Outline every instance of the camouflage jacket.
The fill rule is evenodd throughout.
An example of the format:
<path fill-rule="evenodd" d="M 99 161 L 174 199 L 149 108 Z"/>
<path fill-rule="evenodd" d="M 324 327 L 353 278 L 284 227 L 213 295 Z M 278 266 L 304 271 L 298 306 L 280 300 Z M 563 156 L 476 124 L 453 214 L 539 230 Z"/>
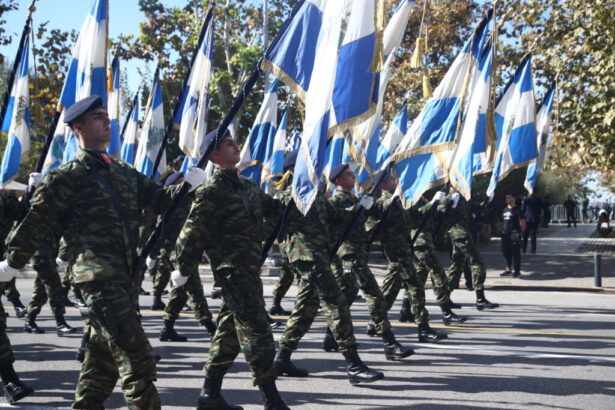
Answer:
<path fill-rule="evenodd" d="M 194 197 L 193 192 L 182 199 L 169 221 L 166 225 L 161 237 L 154 246 L 150 254 L 152 258 L 159 255 L 161 249 L 165 249 L 170 252 L 174 250 L 180 233 L 189 214 Z M 156 225 L 161 223 L 164 215 L 160 215 L 154 225 L 154 230 Z M 147 239 L 144 244 L 147 242 Z"/>
<path fill-rule="evenodd" d="M 410 255 L 410 245 L 408 236 L 409 228 L 408 216 L 401 203 L 398 198 L 393 198 L 392 192 L 383 192 L 379 199 L 375 201 L 374 205 L 370 210 L 368 225 L 375 225 L 378 221 L 382 220 L 382 224 L 379 229 L 379 237 L 381 241 L 385 255 L 389 261 L 397 261 Z"/>
<path fill-rule="evenodd" d="M 11 267 L 22 268 L 35 251 L 47 239 L 44 234 L 50 229 L 65 233 L 67 244 L 75 254 L 73 273 L 74 283 L 105 280 L 133 282 L 133 258 L 136 252 L 136 244 L 128 244 L 128 237 L 137 238 L 142 208 L 153 203 L 160 213 L 170 204 L 172 194 L 176 191 L 175 187 L 163 188 L 124 162 L 110 159 L 110 163 L 105 162 L 99 152 L 79 149 L 75 160 L 66 163 L 46 175 L 33 196 L 29 213 L 19 227 L 11 233 L 7 247 L 7 258 Z M 126 235 L 120 218 L 109 195 L 100 182 L 96 181 L 88 170 L 94 166 L 102 178 L 108 178 L 113 189 L 117 192 L 127 218 L 127 230 Z"/>
<path fill-rule="evenodd" d="M 0 240 L 4 242 L 12 227 L 14 222 L 19 214 L 20 209 L 21 205 L 17 197 L 8 195 L 4 192 L 0 192 Z"/>
<path fill-rule="evenodd" d="M 316 197 L 309 211 L 305 216 L 292 204 L 287 214 L 284 226 L 280 235 L 285 246 L 290 262 L 303 261 L 329 263 L 330 257 L 330 251 L 332 244 L 330 238 L 329 227 L 347 217 L 348 210 L 340 209 L 330 204 L 323 194 L 319 192 Z M 284 206 L 292 200 L 291 187 L 278 194 Z"/>
<path fill-rule="evenodd" d="M 365 211 L 350 231 L 341 245 L 337 253 L 338 256 L 342 257 L 350 255 L 355 255 L 367 249 L 367 243 L 368 239 L 365 226 L 367 216 Z M 343 190 L 336 190 L 334 196 L 327 200 L 333 207 L 339 210 L 343 210 L 349 208 L 356 207 L 360 199 L 353 194 Z M 329 226 L 331 237 L 331 244 L 336 244 L 350 222 L 355 217 L 356 213 L 347 213 L 346 217 L 337 220 Z"/>
<path fill-rule="evenodd" d="M 209 181 L 196 190 L 196 196 L 187 219 L 180 233 L 176 248 L 178 267 L 184 277 L 197 270 L 204 251 L 206 251 L 213 271 L 228 268 L 235 269 L 240 272 L 247 272 L 258 276 L 262 265 L 263 218 L 279 215 L 280 209 L 279 202 L 262 192 L 251 179 L 239 176 L 236 170 L 226 169 L 217 169 Z"/>
<path fill-rule="evenodd" d="M 428 219 L 413 245 L 415 248 L 424 247 L 433 247 L 433 237 L 432 235 L 436 229 L 439 221 L 442 215 L 438 210 L 437 206 L 432 210 L 434 204 L 425 200 L 424 198 L 420 198 L 418 202 L 411 207 L 407 211 L 410 223 L 410 239 L 412 239 L 425 218 L 429 218 Z"/>
<path fill-rule="evenodd" d="M 446 196 L 445 201 L 438 206 L 438 212 L 444 212 L 444 218 L 443 227 L 452 240 L 465 238 L 471 236 L 469 227 L 470 215 L 467 200 L 461 195 L 456 208 L 453 208 L 452 199 L 451 200 L 452 194 Z"/>

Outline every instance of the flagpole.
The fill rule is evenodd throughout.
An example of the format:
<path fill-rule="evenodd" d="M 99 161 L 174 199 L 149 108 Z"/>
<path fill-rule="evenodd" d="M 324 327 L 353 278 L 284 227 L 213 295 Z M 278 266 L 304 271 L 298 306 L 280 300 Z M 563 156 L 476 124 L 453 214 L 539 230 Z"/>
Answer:
<path fill-rule="evenodd" d="M 133 99 L 133 103 L 126 117 L 126 119 L 123 125 L 122 130 L 120 136 L 123 141 L 124 137 L 124 136 L 126 129 L 131 117 L 134 110 L 137 104 L 138 99 L 140 90 L 140 87 L 139 87 Z"/>
<path fill-rule="evenodd" d="M 205 20 L 201 28 L 196 46 L 191 59 L 190 65 L 183 79 L 181 88 L 175 103 L 172 114 L 168 122 L 162 142 L 159 149 L 151 172 L 150 179 L 154 179 L 156 173 L 167 145 L 169 136 L 174 126 L 174 120 L 179 110 L 183 97 L 184 90 L 188 82 L 195 62 L 199 52 L 206 33 L 207 29 L 211 24 L 215 7 L 215 2 L 212 2 L 208 9 Z"/>
<path fill-rule="evenodd" d="M 240 90 L 234 98 L 231 107 L 219 125 L 216 132 L 216 136 L 207 148 L 197 163 L 197 167 L 204 169 L 207 164 L 209 157 L 227 131 L 229 125 L 237 113 L 256 84 L 262 72 L 260 66 L 264 56 L 259 59 L 252 74 L 244 83 Z M 175 196 L 170 206 L 165 213 L 161 221 L 157 226 L 139 255 L 137 255 L 136 260 L 134 264 L 135 272 L 139 272 L 145 262 L 145 260 L 162 234 L 166 225 L 174 213 L 182 199 L 189 193 L 190 187 L 188 184 L 184 183 L 179 191 Z M 304 1 L 300 0 L 295 5 L 290 15 L 280 28 L 277 35 L 269 45 L 265 54 L 266 56 L 277 44 Z"/>
<path fill-rule="evenodd" d="M 7 84 L 7 87 L 3 99 L 2 107 L 0 113 L 0 121 L 4 121 L 4 118 L 8 109 L 8 105 L 14 82 L 17 70 L 18 70 L 21 60 L 20 55 L 21 57 L 22 50 L 29 34 L 31 30 L 32 14 L 36 10 L 35 6 L 36 0 L 32 0 L 32 2 L 28 9 L 29 10 L 25 25 L 24 26 L 20 40 L 17 53 L 17 57 L 14 62 Z"/>

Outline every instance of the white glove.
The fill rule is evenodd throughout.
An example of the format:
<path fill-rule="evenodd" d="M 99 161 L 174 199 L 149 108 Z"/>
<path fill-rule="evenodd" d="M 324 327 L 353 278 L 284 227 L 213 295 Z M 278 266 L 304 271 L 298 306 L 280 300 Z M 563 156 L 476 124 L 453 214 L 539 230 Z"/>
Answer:
<path fill-rule="evenodd" d="M 367 210 L 368 210 L 372 207 L 374 202 L 374 198 L 370 196 L 365 195 L 363 196 L 362 196 L 359 202 L 359 205 Z"/>
<path fill-rule="evenodd" d="M 453 203 L 452 208 L 456 208 L 458 204 L 460 198 L 460 194 L 457 192 L 456 192 L 451 195 L 451 199 Z"/>
<path fill-rule="evenodd" d="M 68 262 L 63 260 L 59 257 L 57 257 L 56 260 L 56 264 L 58 268 L 58 270 L 65 270 L 67 267 L 69 263 Z"/>
<path fill-rule="evenodd" d="M 432 204 L 435 203 L 441 202 L 444 200 L 445 196 L 444 192 L 440 191 L 437 191 L 434 196 L 431 202 Z"/>
<path fill-rule="evenodd" d="M 179 270 L 174 270 L 171 274 L 171 280 L 173 284 L 173 285 L 177 287 L 182 286 L 187 282 L 188 278 L 188 276 L 182 276 Z"/>
<path fill-rule="evenodd" d="M 149 255 L 146 259 L 146 264 L 147 268 L 151 270 L 152 269 L 154 268 L 156 264 L 156 259 L 154 258 L 153 260 Z"/>
<path fill-rule="evenodd" d="M 16 275 L 19 271 L 19 269 L 12 268 L 8 263 L 6 260 L 0 262 L 0 282 L 8 282 L 12 280 Z"/>
<path fill-rule="evenodd" d="M 28 182 L 28 189 L 32 191 L 36 189 L 41 182 L 44 174 L 35 172 L 30 174 Z"/>
<path fill-rule="evenodd" d="M 198 167 L 190 167 L 187 171 L 184 177 L 184 181 L 191 185 L 190 193 L 193 191 L 204 182 L 206 178 L 206 172 Z"/>

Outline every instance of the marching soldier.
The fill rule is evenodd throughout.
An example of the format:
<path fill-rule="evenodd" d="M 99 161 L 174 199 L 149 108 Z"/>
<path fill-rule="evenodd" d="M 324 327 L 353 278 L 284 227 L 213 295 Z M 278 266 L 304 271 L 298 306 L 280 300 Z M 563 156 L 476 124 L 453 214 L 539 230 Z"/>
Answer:
<path fill-rule="evenodd" d="M 250 179 L 241 177 L 235 165 L 239 160 L 240 150 L 228 132 L 209 157 L 218 168 L 206 184 L 198 189 L 190 213 L 180 234 L 176 249 L 178 270 L 172 273 L 172 280 L 175 286 L 182 286 L 197 272 L 204 250 L 208 255 L 216 283 L 221 286 L 222 304 L 217 323 L 218 327 L 212 340 L 205 371 L 205 381 L 198 400 L 198 409 L 241 409 L 241 407 L 229 405 L 221 395 L 222 380 L 240 351 L 244 352 L 253 376 L 254 384 L 258 386 L 263 396 L 266 409 L 288 409 L 277 390 L 274 363 L 275 351 L 272 331 L 267 319 L 260 273 L 262 264 L 263 218 L 279 212 L 278 207 L 273 199 L 262 192 Z M 209 134 L 209 139 L 214 138 L 215 132 Z"/>
<path fill-rule="evenodd" d="M 4 260 L 5 246 L 6 238 L 12 228 L 14 223 L 18 216 L 21 208 L 21 204 L 13 191 L 2 190 L 0 192 L 0 260 Z M 0 296 L 4 295 L 13 305 L 17 317 L 21 318 L 26 315 L 27 309 L 20 300 L 20 294 L 16 288 L 14 279 L 4 285 Z"/>
<path fill-rule="evenodd" d="M 134 301 L 137 283 L 133 259 L 136 255 L 136 239 L 140 221 L 140 210 L 148 204 L 155 204 L 161 213 L 170 202 L 174 188 L 164 189 L 126 163 L 112 159 L 105 151 L 111 134 L 109 117 L 99 96 L 91 96 L 79 101 L 65 111 L 64 120 L 74 130 L 80 146 L 75 159 L 49 172 L 35 192 L 29 213 L 17 229 L 12 233 L 7 246 L 7 260 L 0 263 L 0 275 L 15 275 L 26 263 L 43 241 L 49 240 L 42 234 L 50 229 L 65 231 L 76 256 L 73 271 L 74 282 L 80 288 L 90 312 L 91 336 L 85 348 L 85 355 L 76 389 L 74 409 L 102 409 L 104 401 L 111 393 L 119 376 L 127 406 L 133 408 L 160 409 L 160 399 L 154 384 L 155 376 L 155 361 L 153 351 L 140 323 Z M 196 187 L 204 180 L 204 171 L 191 168 L 185 179 L 191 186 Z"/>
<path fill-rule="evenodd" d="M 356 298 L 359 288 L 363 291 L 374 327 L 375 334 L 379 335 L 385 343 L 385 357 L 390 360 L 398 360 L 410 356 L 414 351 L 401 345 L 396 340 L 391 328 L 388 318 L 386 302 L 378 284 L 368 266 L 367 237 L 365 229 L 365 214 L 355 225 L 348 234 L 337 253 L 342 263 L 342 271 L 334 270 L 337 280 L 349 309 Z M 339 209 L 351 208 L 360 201 L 352 192 L 356 178 L 354 173 L 347 164 L 341 164 L 331 171 L 329 178 L 337 189 L 333 197 L 329 199 L 329 203 Z M 331 227 L 332 237 L 337 239 L 341 236 L 349 221 L 341 220 Z M 325 349 L 336 348 L 332 334 L 327 332 L 325 343 Z"/>
<path fill-rule="evenodd" d="M 469 263 L 472 272 L 473 284 L 476 294 L 476 306 L 478 310 L 494 309 L 500 306 L 496 303 L 493 303 L 486 299 L 484 292 L 484 284 L 486 277 L 486 269 L 483 260 L 470 232 L 469 225 L 470 217 L 466 200 L 458 192 L 454 192 L 446 196 L 446 200 L 439 206 L 440 210 L 444 213 L 445 225 L 452 244 L 452 249 L 451 264 L 446 272 L 451 292 L 459 287 L 459 281 L 465 267 L 466 263 Z"/>

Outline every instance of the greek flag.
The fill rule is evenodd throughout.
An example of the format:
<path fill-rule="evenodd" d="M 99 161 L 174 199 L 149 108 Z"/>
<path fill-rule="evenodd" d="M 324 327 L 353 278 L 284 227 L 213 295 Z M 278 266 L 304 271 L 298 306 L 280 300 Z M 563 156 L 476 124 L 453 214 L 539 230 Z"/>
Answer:
<path fill-rule="evenodd" d="M 165 133 L 165 127 L 162 91 L 159 79 L 159 68 L 155 73 L 154 80 L 148 103 L 147 110 L 139 140 L 135 162 L 136 169 L 148 177 L 151 176 L 156 158 L 160 150 Z M 166 169 L 166 154 L 163 150 L 161 159 L 158 168 L 155 172 L 153 179 L 157 179 Z"/>
<path fill-rule="evenodd" d="M 241 152 L 241 158 L 238 166 L 242 175 L 251 178 L 256 184 L 260 186 L 262 169 L 265 158 L 267 152 L 268 142 L 273 140 L 276 133 L 278 96 L 277 92 L 279 81 L 275 80 L 268 89 L 264 96 L 263 102 Z"/>
<path fill-rule="evenodd" d="M 276 180 L 283 175 L 284 154 L 285 150 L 287 135 L 287 110 L 285 110 L 276 131 L 273 139 L 269 139 L 267 143 L 267 147 L 261 179 L 264 191 L 268 193 L 272 193 L 275 191 L 270 184 L 271 180 Z"/>
<path fill-rule="evenodd" d="M 376 165 L 377 169 L 385 169 L 390 159 L 403 137 L 407 133 L 408 127 L 408 114 L 407 107 L 404 103 L 404 105 L 394 119 L 391 124 L 380 144 L 378 147 L 376 158 Z"/>
<path fill-rule="evenodd" d="M 343 163 L 343 156 L 344 152 L 348 152 L 347 140 L 344 132 L 337 132 L 329 141 L 326 148 L 325 157 L 325 164 L 323 168 L 323 174 L 328 181 L 329 176 L 332 169 L 339 165 Z"/>
<path fill-rule="evenodd" d="M 8 133 L 8 138 L 4 153 L 0 170 L 0 185 L 5 184 L 13 179 L 18 172 L 22 160 L 26 159 L 31 147 L 30 140 L 30 107 L 28 82 L 29 56 L 29 38 L 27 34 L 22 48 L 18 51 L 16 65 L 15 78 L 10 92 L 1 130 Z"/>
<path fill-rule="evenodd" d="M 451 156 L 451 151 L 440 151 L 442 152 L 420 154 L 406 159 L 408 165 L 398 170 L 398 174 L 402 193 L 401 197 L 404 207 L 409 207 L 415 204 L 427 190 L 442 185 L 448 181 L 448 174 L 447 169 Z"/>
<path fill-rule="evenodd" d="M 478 48 L 476 44 L 483 44 L 489 33 L 488 25 L 493 11 L 490 10 L 478 25 L 460 53 L 456 58 L 429 100 L 400 143 L 398 151 L 393 157 L 398 169 L 398 173 L 402 173 L 402 169 L 405 165 L 404 160 L 418 154 L 441 151 L 454 148 L 458 127 L 462 117 L 464 104 L 475 58 L 472 51 Z"/>
<path fill-rule="evenodd" d="M 531 55 L 527 55 L 522 61 L 495 108 L 495 123 L 499 141 L 498 151 L 494 161 L 494 170 L 487 191 L 487 196 L 492 200 L 497 183 L 507 176 L 513 170 L 523 166 L 538 156 L 536 133 L 535 104 L 531 66 Z"/>
<path fill-rule="evenodd" d="M 484 152 L 486 148 L 487 120 L 488 110 L 491 92 L 492 74 L 492 53 L 491 43 L 488 42 L 483 52 L 479 62 L 475 77 L 472 81 L 472 85 L 458 146 L 456 150 L 450 172 L 451 185 L 461 193 L 468 201 L 471 197 L 472 179 L 474 172 L 474 159 L 475 153 Z"/>
<path fill-rule="evenodd" d="M 533 192 L 536 183 L 537 177 L 541 172 L 545 162 L 547 155 L 548 148 L 552 146 L 553 142 L 553 136 L 551 132 L 551 116 L 554 104 L 556 87 L 554 83 L 544 96 L 536 116 L 536 128 L 538 132 L 537 144 L 538 150 L 538 155 L 537 159 L 531 161 L 528 167 L 524 185 L 530 194 Z"/>
<path fill-rule="evenodd" d="M 123 131 L 120 158 L 121 160 L 130 164 L 134 164 L 137 139 L 138 134 L 139 106 L 139 95 L 138 91 L 134 98 L 132 107 Z"/>
<path fill-rule="evenodd" d="M 202 146 L 207 132 L 207 124 L 209 97 L 209 85 L 212 75 L 214 39 L 214 24 L 212 19 L 207 27 L 201 29 L 206 31 L 201 36 L 197 54 L 194 60 L 187 83 L 183 93 L 181 107 L 178 111 L 180 117 L 175 121 L 180 124 L 179 139 L 179 146 L 186 156 L 182 169 L 184 173 L 190 165 L 196 164 L 204 150 Z"/>
<path fill-rule="evenodd" d="M 120 154 L 121 144 L 119 124 L 120 110 L 120 71 L 119 58 L 115 55 L 111 65 L 111 77 L 110 88 L 108 91 L 108 111 L 111 122 L 111 138 L 107 152 L 112 156 L 117 158 Z"/>
<path fill-rule="evenodd" d="M 72 57 L 63 87 L 59 102 L 61 106 L 66 108 L 72 106 L 75 102 L 92 95 L 97 95 L 101 97 L 105 106 L 107 102 L 106 91 L 107 86 L 106 77 L 108 30 L 108 0 L 94 0 L 91 9 L 84 22 L 72 53 Z M 57 126 L 52 143 L 43 168 L 45 172 L 57 167 L 62 163 L 73 159 L 78 149 L 78 144 L 74 135 L 68 126 L 63 123 L 63 112 Z"/>
<path fill-rule="evenodd" d="M 285 151 L 290 152 L 298 150 L 300 145 L 301 137 L 301 132 L 297 129 L 295 128 L 289 135 L 286 143 L 286 147 Z"/>

